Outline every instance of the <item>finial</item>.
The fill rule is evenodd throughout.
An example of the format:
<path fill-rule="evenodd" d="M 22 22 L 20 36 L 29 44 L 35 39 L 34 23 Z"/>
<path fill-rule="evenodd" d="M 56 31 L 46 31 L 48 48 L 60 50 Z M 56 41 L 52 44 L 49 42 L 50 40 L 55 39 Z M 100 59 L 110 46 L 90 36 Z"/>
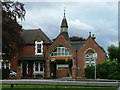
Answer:
<path fill-rule="evenodd" d="M 89 32 L 89 37 L 91 37 L 91 32 Z"/>
<path fill-rule="evenodd" d="M 64 17 L 65 15 L 65 8 L 67 7 L 64 7 Z"/>

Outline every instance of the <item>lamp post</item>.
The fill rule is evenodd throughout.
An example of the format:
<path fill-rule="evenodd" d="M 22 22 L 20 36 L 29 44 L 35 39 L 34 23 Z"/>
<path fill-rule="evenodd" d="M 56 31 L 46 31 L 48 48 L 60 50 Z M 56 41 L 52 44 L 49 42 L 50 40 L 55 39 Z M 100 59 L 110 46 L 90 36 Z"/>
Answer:
<path fill-rule="evenodd" d="M 95 62 L 95 70 L 94 77 L 96 81 L 96 65 L 97 53 L 94 53 L 93 56 L 93 58 Z"/>

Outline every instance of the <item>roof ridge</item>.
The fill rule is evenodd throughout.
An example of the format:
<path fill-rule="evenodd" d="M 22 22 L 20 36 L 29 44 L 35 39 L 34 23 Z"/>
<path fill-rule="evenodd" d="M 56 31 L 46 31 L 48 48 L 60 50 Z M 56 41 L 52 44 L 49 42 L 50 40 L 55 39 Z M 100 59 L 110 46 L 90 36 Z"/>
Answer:
<path fill-rule="evenodd" d="M 40 29 L 25 29 L 22 31 L 38 31 L 42 29 Z"/>

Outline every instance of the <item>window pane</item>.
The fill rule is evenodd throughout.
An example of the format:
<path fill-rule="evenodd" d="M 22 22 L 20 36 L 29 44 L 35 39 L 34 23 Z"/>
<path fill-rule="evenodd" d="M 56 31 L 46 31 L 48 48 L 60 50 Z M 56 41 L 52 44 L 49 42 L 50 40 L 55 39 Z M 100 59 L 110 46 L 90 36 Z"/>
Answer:
<path fill-rule="evenodd" d="M 6 69 L 9 69 L 9 62 L 6 62 Z"/>
<path fill-rule="evenodd" d="M 35 63 L 35 71 L 38 71 L 38 63 Z"/>
<path fill-rule="evenodd" d="M 41 44 L 37 44 L 37 53 L 41 53 Z"/>
<path fill-rule="evenodd" d="M 37 48 L 41 48 L 41 44 L 37 44 Z"/>
<path fill-rule="evenodd" d="M 37 53 L 41 53 L 41 49 L 37 49 Z"/>
<path fill-rule="evenodd" d="M 60 49 L 59 47 L 57 52 L 60 53 L 61 50 Z"/>
<path fill-rule="evenodd" d="M 40 71 L 43 71 L 43 63 L 40 63 Z"/>
<path fill-rule="evenodd" d="M 65 47 L 61 45 L 57 47 L 51 54 L 51 56 L 71 56 L 72 54 L 68 51 L 70 50 Z M 56 53 L 56 54 L 55 55 L 55 53 Z"/>
<path fill-rule="evenodd" d="M 86 54 L 85 57 L 86 66 L 87 66 L 90 65 L 88 66 L 94 65 L 94 61 L 95 62 L 92 55 L 94 54 L 88 53 L 90 54 Z M 89 63 L 88 64 L 88 62 L 89 62 Z"/>
<path fill-rule="evenodd" d="M 2 62 L 2 69 L 4 69 L 4 62 Z"/>

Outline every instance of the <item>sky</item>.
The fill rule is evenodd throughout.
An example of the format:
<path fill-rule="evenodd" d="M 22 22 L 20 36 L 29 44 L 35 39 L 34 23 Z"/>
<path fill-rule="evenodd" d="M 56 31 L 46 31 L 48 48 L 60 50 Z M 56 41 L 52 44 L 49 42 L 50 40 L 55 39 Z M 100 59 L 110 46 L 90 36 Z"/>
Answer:
<path fill-rule="evenodd" d="M 61 22 L 63 18 L 64 13 L 64 9 L 65 7 L 67 21 L 68 23 L 68 28 L 69 36 L 77 36 L 81 37 L 86 38 L 89 36 L 89 32 L 92 32 L 90 33 L 95 34 L 96 40 L 97 43 L 107 51 L 107 47 L 112 44 L 117 45 L 118 45 L 118 3 L 116 2 L 24 2 L 26 11 L 25 21 L 22 21 L 18 20 L 18 21 L 23 27 L 23 29 L 36 29 L 41 28 L 42 30 L 51 40 L 55 38 L 59 35 Z"/>

